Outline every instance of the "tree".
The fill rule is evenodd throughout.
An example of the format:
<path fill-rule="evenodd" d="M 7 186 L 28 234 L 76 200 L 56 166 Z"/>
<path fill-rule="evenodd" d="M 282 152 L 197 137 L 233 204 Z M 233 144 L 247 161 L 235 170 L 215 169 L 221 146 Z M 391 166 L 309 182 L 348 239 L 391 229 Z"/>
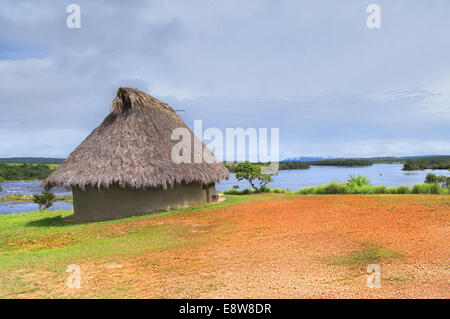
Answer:
<path fill-rule="evenodd" d="M 37 204 L 40 212 L 43 206 L 45 210 L 51 207 L 55 201 L 56 200 L 56 196 L 52 193 L 47 191 L 44 191 L 40 194 L 34 194 L 33 197 L 33 202 Z"/>
<path fill-rule="evenodd" d="M 367 177 L 363 176 L 360 173 L 357 177 L 355 176 L 350 174 L 349 177 L 347 184 L 348 187 L 352 189 L 354 189 L 358 187 L 366 186 L 370 186 L 370 181 Z"/>
<path fill-rule="evenodd" d="M 435 174 L 431 173 L 428 173 L 426 176 L 425 183 L 430 184 L 434 184 L 438 182 L 438 178 Z"/>
<path fill-rule="evenodd" d="M 437 183 L 441 185 L 442 187 L 449 188 L 450 184 L 450 177 L 448 176 L 438 176 L 437 179 Z"/>
<path fill-rule="evenodd" d="M 432 173 L 428 173 L 424 182 L 428 184 L 439 184 L 443 187 L 448 188 L 450 184 L 450 177 L 446 176 L 436 176 L 436 175 Z"/>
<path fill-rule="evenodd" d="M 238 181 L 245 180 L 249 182 L 252 187 L 257 192 L 263 192 L 264 188 L 268 183 L 273 181 L 272 178 L 272 174 L 262 174 L 260 165 L 253 164 L 247 161 L 235 164 L 233 171 Z M 259 183 L 259 188 L 254 184 Z"/>

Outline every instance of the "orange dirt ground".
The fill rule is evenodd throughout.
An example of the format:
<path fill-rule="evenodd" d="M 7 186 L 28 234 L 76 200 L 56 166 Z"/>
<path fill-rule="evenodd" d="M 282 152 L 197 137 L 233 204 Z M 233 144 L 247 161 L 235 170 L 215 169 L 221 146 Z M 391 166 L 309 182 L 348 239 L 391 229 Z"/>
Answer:
<path fill-rule="evenodd" d="M 151 298 L 450 298 L 449 253 L 449 200 L 433 201 L 433 195 L 377 196 L 294 196 L 274 194 L 247 202 L 203 210 L 170 215 L 159 218 L 133 221 L 131 227 L 143 227 L 153 223 L 184 224 L 195 226 L 202 240 L 161 251 L 147 253 L 112 263 L 91 261 L 80 265 L 84 274 L 81 289 L 68 289 L 62 283 L 66 275 L 54 279 L 47 291 L 57 291 L 63 297 L 101 297 L 106 295 L 110 297 Z M 332 256 L 347 256 L 353 251 L 359 250 L 370 245 L 378 245 L 401 254 L 402 257 L 372 262 L 381 266 L 381 288 L 369 288 L 366 284 L 367 277 L 366 268 L 369 263 L 333 265 L 326 261 Z M 31 294 L 24 297 L 45 297 Z"/>

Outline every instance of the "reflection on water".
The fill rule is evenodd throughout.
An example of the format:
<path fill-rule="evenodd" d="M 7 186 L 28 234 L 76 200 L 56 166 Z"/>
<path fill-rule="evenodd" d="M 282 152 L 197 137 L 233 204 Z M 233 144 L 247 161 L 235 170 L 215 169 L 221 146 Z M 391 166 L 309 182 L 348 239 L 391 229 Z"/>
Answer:
<path fill-rule="evenodd" d="M 399 186 L 404 185 L 412 186 L 416 183 L 423 183 L 428 172 L 432 172 L 437 175 L 443 175 L 450 176 L 449 170 L 431 170 L 408 172 L 402 171 L 403 164 L 376 164 L 368 167 L 346 167 L 324 166 L 311 166 L 311 168 L 306 170 L 290 170 L 280 171 L 278 175 L 273 177 L 273 182 L 268 185 L 272 188 L 287 188 L 291 190 L 297 190 L 306 186 L 312 186 L 330 183 L 332 181 L 343 183 L 347 181 L 349 174 L 357 175 L 361 174 L 369 178 L 373 185 Z M 7 182 L 1 183 L 3 190 L 0 194 L 0 198 L 14 193 L 20 193 L 25 195 L 29 195 L 42 192 L 41 181 L 30 181 L 28 182 Z M 0 214 L 5 214 L 35 211 L 37 210 L 37 205 L 30 202 L 0 202 Z M 252 187 L 245 181 L 238 182 L 232 173 L 229 180 L 216 184 L 217 191 L 221 191 L 229 189 L 234 185 L 238 185 L 242 189 Z M 72 204 L 62 201 L 55 203 L 51 210 L 72 209 Z M 71 194 L 71 192 L 63 188 L 53 188 L 51 191 L 57 195 L 64 195 Z"/>

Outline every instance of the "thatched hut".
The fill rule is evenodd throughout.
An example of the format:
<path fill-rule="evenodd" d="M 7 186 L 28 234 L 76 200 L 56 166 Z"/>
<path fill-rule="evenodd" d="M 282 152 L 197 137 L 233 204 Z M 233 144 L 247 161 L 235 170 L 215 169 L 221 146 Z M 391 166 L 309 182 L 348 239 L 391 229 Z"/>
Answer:
<path fill-rule="evenodd" d="M 219 162 L 183 163 L 175 163 L 171 158 L 172 147 L 178 142 L 171 139 L 173 130 L 182 127 L 188 129 L 192 141 L 196 140 L 204 151 L 210 152 L 192 133 L 181 119 L 170 106 L 139 90 L 130 88 L 120 88 L 112 103 L 111 112 L 104 120 L 42 184 L 47 190 L 56 185 L 72 189 L 75 215 L 76 220 L 86 221 L 110 219 L 142 214 L 208 202 L 215 199 L 215 184 L 228 176 L 228 170 Z"/>

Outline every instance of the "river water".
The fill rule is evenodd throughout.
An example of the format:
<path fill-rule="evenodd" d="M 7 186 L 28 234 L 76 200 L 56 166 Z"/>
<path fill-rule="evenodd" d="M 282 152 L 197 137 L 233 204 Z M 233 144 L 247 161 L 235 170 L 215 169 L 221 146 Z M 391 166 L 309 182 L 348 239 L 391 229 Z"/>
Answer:
<path fill-rule="evenodd" d="M 287 170 L 279 171 L 278 175 L 273 177 L 273 182 L 267 185 L 272 188 L 279 188 L 293 190 L 297 190 L 303 187 L 327 184 L 333 181 L 340 183 L 346 183 L 350 174 L 355 175 L 360 174 L 369 178 L 373 185 L 399 186 L 406 185 L 411 187 L 417 183 L 423 183 L 427 174 L 431 172 L 437 175 L 441 175 L 450 176 L 450 172 L 446 170 L 402 171 L 403 164 L 375 164 L 371 166 L 359 167 L 318 166 L 312 166 L 308 169 L 300 170 Z M 250 184 L 245 181 L 237 182 L 233 174 L 228 181 L 224 181 L 216 185 L 217 190 L 221 191 L 229 189 L 234 185 L 239 185 L 240 189 L 251 188 Z"/>
<path fill-rule="evenodd" d="M 359 174 L 368 177 L 373 185 L 399 186 L 402 185 L 412 186 L 417 183 L 423 183 L 428 172 L 432 172 L 437 175 L 443 175 L 450 176 L 450 172 L 446 170 L 402 171 L 403 164 L 373 164 L 375 165 L 363 167 L 312 166 L 305 170 L 287 170 L 279 171 L 278 175 L 273 177 L 273 182 L 267 185 L 272 188 L 280 188 L 292 190 L 297 190 L 306 186 L 312 186 L 330 183 L 332 181 L 342 183 L 346 182 L 350 174 L 356 175 Z M 1 183 L 3 190 L 0 194 L 0 197 L 15 193 L 21 193 L 25 195 L 29 195 L 42 192 L 42 188 L 40 187 L 41 181 L 28 181 L 24 182 L 7 182 Z M 0 214 L 7 214 L 33 211 L 37 211 L 37 205 L 30 202 L 0 202 Z M 230 189 L 235 185 L 239 185 L 240 189 L 250 188 L 249 182 L 243 181 L 238 182 L 232 173 L 229 180 L 225 180 L 220 183 L 216 184 L 216 190 L 221 191 Z M 62 201 L 55 203 L 51 210 L 55 210 L 72 209 L 72 204 Z M 63 188 L 53 188 L 51 191 L 57 195 L 64 195 L 71 194 L 71 192 Z"/>

